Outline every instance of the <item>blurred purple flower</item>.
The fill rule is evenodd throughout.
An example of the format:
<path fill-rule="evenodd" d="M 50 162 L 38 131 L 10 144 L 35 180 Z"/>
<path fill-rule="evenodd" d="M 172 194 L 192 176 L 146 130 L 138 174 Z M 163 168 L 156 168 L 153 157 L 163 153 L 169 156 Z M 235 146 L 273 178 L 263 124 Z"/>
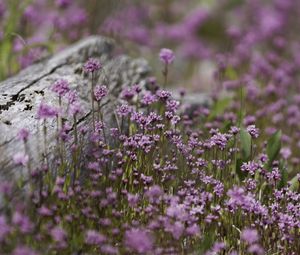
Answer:
<path fill-rule="evenodd" d="M 88 230 L 85 235 L 85 243 L 91 245 L 100 245 L 106 240 L 105 236 L 101 234 L 94 230 Z"/>
<path fill-rule="evenodd" d="M 93 73 L 99 71 L 102 67 L 102 66 L 98 60 L 93 58 L 91 58 L 85 63 L 83 68 L 86 73 Z"/>
<path fill-rule="evenodd" d="M 69 83 L 68 81 L 64 79 L 59 79 L 61 80 L 56 81 L 52 87 L 52 91 L 56 93 L 57 93 L 57 95 L 61 97 L 67 94 L 70 90 Z"/>
<path fill-rule="evenodd" d="M 247 131 L 251 136 L 253 138 L 258 138 L 259 134 L 259 129 L 254 126 L 256 125 L 250 125 L 247 127 Z"/>
<path fill-rule="evenodd" d="M 29 156 L 23 153 L 23 152 L 19 152 L 17 153 L 13 156 L 13 160 L 16 165 L 21 165 L 26 166 L 26 164 L 27 164 L 29 160 Z"/>
<path fill-rule="evenodd" d="M 250 244 L 252 244 L 258 241 L 259 239 L 258 233 L 257 230 L 248 228 L 246 229 L 244 229 L 241 234 L 241 239 L 245 241 Z"/>
<path fill-rule="evenodd" d="M 131 250 L 132 250 L 141 254 L 145 254 L 149 252 L 153 249 L 153 237 L 145 230 L 143 229 L 134 228 L 130 229 L 125 232 L 124 242 L 127 247 Z"/>
<path fill-rule="evenodd" d="M 39 106 L 37 114 L 38 119 L 43 119 L 52 118 L 56 117 L 58 113 L 58 109 L 55 108 L 42 102 Z"/>
<path fill-rule="evenodd" d="M 23 128 L 18 132 L 18 139 L 26 142 L 28 138 L 29 134 L 29 131 L 27 129 Z"/>
<path fill-rule="evenodd" d="M 30 248 L 25 246 L 18 246 L 17 249 L 16 247 L 12 253 L 12 255 L 37 255 L 39 254 Z"/>
<path fill-rule="evenodd" d="M 166 48 L 162 48 L 164 49 L 161 49 L 159 56 L 161 61 L 166 64 L 170 64 L 174 62 L 175 56 L 172 50 Z"/>
<path fill-rule="evenodd" d="M 94 95 L 97 101 L 99 101 L 103 98 L 108 94 L 108 89 L 104 84 L 103 86 L 97 85 L 94 90 Z"/>

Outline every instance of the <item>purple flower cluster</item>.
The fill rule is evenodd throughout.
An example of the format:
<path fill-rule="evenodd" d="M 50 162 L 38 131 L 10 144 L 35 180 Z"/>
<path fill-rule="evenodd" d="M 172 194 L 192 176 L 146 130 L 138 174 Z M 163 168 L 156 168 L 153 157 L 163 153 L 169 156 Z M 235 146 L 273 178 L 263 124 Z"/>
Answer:
<path fill-rule="evenodd" d="M 172 50 L 166 48 L 162 48 L 160 52 L 159 57 L 162 62 L 166 64 L 170 64 L 174 62 L 175 56 Z"/>
<path fill-rule="evenodd" d="M 90 58 L 85 64 L 83 68 L 86 73 L 94 73 L 98 71 L 102 68 L 102 66 L 99 61 L 99 60 L 92 58 Z"/>
<path fill-rule="evenodd" d="M 39 105 L 39 107 L 37 113 L 38 120 L 39 119 L 47 119 L 56 117 L 58 114 L 58 109 L 52 106 L 48 105 L 43 102 Z"/>
<path fill-rule="evenodd" d="M 52 91 L 56 93 L 57 95 L 61 97 L 66 95 L 70 90 L 69 84 L 67 80 L 62 79 L 57 81 L 53 84 Z"/>
<path fill-rule="evenodd" d="M 94 94 L 96 101 L 100 101 L 102 99 L 108 94 L 108 90 L 106 86 L 102 85 L 104 86 L 97 85 L 94 90 Z"/>
<path fill-rule="evenodd" d="M 24 151 L 13 155 L 12 160 L 18 167 L 20 179 L 0 183 L 0 194 L 4 209 L 0 211 L 0 254 L 41 254 L 45 253 L 66 254 L 84 253 L 89 254 L 232 254 L 298 254 L 300 249 L 299 237 L 300 221 L 300 180 L 298 172 L 300 162 L 298 125 L 300 118 L 299 78 L 297 70 L 300 65 L 299 51 L 300 47 L 295 29 L 300 10 L 297 1 L 245 1 L 235 6 L 227 6 L 228 1 L 220 1 L 220 6 L 232 11 L 214 13 L 215 9 L 192 8 L 188 13 L 185 8 L 186 3 L 171 1 L 164 11 L 149 1 L 136 6 L 129 4 L 117 18 L 112 14 L 105 22 L 105 30 L 114 31 L 119 35 L 148 46 L 160 47 L 169 41 L 176 51 L 176 58 L 182 68 L 180 58 L 188 56 L 193 59 L 210 57 L 210 63 L 215 63 L 215 90 L 210 104 L 183 104 L 184 92 L 175 100 L 171 92 L 159 86 L 159 78 L 146 78 L 147 82 L 124 87 L 117 102 L 112 102 L 109 114 L 100 107 L 101 100 L 109 95 L 108 87 L 97 85 L 97 72 L 103 68 L 98 60 L 90 58 L 84 66 L 84 72 L 92 75 L 91 95 L 93 128 L 77 119 L 83 108 L 80 99 L 65 80 L 58 80 L 52 88 L 62 102 L 58 109 L 42 102 L 37 110 L 38 120 L 57 119 L 56 150 L 49 157 L 46 150 L 48 139 L 46 125 L 43 130 L 45 151 L 41 157 L 41 164 L 31 161 L 31 137 L 26 129 L 21 129 L 17 138 L 23 142 Z M 77 9 L 72 12 L 74 16 L 55 15 L 54 27 L 59 31 L 71 32 L 69 28 L 84 21 L 84 14 Z M 42 22 L 37 6 L 43 6 L 44 1 L 38 1 L 28 7 L 24 18 L 28 24 Z M 163 48 L 158 57 L 165 65 L 164 75 L 166 85 L 169 64 L 176 60 L 173 51 Z M 63 15 L 76 6 L 70 0 L 56 0 L 55 4 Z M 231 101 L 221 97 L 224 88 L 231 91 Z M 150 22 L 150 11 L 164 19 Z M 219 45 L 224 39 L 230 44 L 230 51 Z M 165 36 L 160 41 L 150 40 L 150 34 L 153 38 Z M 15 196 L 15 190 L 23 191 L 21 197 Z M 112 121 L 107 122 L 107 116 L 112 116 Z M 168 12 L 167 18 L 159 12 Z M 234 25 L 228 21 L 237 20 Z M 93 107 L 96 100 L 99 107 Z M 197 84 L 203 82 L 197 78 Z"/>

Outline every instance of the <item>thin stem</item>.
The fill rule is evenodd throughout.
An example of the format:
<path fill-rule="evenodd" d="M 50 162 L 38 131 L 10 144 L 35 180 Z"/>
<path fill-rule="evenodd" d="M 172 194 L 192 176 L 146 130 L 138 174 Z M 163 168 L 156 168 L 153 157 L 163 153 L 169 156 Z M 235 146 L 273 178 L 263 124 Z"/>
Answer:
<path fill-rule="evenodd" d="M 168 65 L 166 62 L 165 67 L 163 72 L 164 78 L 164 88 L 166 88 L 168 79 Z"/>
<path fill-rule="evenodd" d="M 94 97 L 94 92 L 95 80 L 95 76 L 93 72 L 92 77 L 92 81 L 91 94 L 92 110 L 92 116 L 93 128 L 94 133 L 95 131 L 95 112 Z"/>
<path fill-rule="evenodd" d="M 44 119 L 43 122 L 43 131 L 44 147 L 44 157 L 46 160 L 47 167 L 49 167 L 48 163 L 47 152 L 47 132 L 46 119 Z"/>
<path fill-rule="evenodd" d="M 74 123 L 74 133 L 75 145 L 79 144 L 78 143 L 78 138 L 77 123 L 77 117 L 75 113 L 73 117 Z"/>
<path fill-rule="evenodd" d="M 240 92 L 240 105 L 239 120 L 239 126 L 240 128 L 242 124 L 243 112 L 243 106 L 244 108 L 243 101 L 243 88 L 241 85 Z"/>

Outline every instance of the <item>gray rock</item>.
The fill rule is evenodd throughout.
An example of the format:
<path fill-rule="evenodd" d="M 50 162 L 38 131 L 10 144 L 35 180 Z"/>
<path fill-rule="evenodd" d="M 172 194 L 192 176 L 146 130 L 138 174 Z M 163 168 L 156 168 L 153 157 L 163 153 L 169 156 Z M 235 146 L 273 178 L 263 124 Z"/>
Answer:
<path fill-rule="evenodd" d="M 110 91 L 110 95 L 103 108 L 105 121 L 109 123 L 114 119 L 113 115 L 112 106 L 118 103 L 120 91 L 122 87 L 134 84 L 142 84 L 146 82 L 143 80 L 150 70 L 146 61 L 142 59 L 133 59 L 127 56 L 120 55 L 114 57 L 113 52 L 114 44 L 112 40 L 102 37 L 94 36 L 86 39 L 62 51 L 50 58 L 42 61 L 29 67 L 13 77 L 1 83 L 0 86 L 0 181 L 14 178 L 20 175 L 24 168 L 16 167 L 13 162 L 12 158 L 18 152 L 24 152 L 24 144 L 16 138 L 18 133 L 21 128 L 26 128 L 31 132 L 31 136 L 29 140 L 30 155 L 32 164 L 39 164 L 43 149 L 42 128 L 42 124 L 36 117 L 37 108 L 42 100 L 51 105 L 58 105 L 58 101 L 57 97 L 50 89 L 54 82 L 62 77 L 70 82 L 71 88 L 76 90 L 81 99 L 83 107 L 83 113 L 78 118 L 78 124 L 84 123 L 90 120 L 90 88 L 89 79 L 83 75 L 81 68 L 86 60 L 90 57 L 98 57 L 103 65 L 104 72 L 100 72 L 99 83 L 108 85 Z M 56 120 L 47 121 L 48 138 L 47 141 L 47 152 L 53 152 L 56 148 Z"/>

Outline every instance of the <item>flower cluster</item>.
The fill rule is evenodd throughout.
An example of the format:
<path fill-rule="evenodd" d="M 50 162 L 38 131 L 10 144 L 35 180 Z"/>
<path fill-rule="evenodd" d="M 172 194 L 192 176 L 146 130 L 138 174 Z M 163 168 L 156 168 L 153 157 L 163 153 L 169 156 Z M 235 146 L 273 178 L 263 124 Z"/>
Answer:
<path fill-rule="evenodd" d="M 83 68 L 86 73 L 92 73 L 96 72 L 100 70 L 102 66 L 98 60 L 93 58 L 90 58 L 85 64 Z"/>
<path fill-rule="evenodd" d="M 299 127 L 300 115 L 299 76 L 297 70 L 300 66 L 299 42 L 295 27 L 300 11 L 297 1 L 286 0 L 266 1 L 244 1 L 234 4 L 222 0 L 217 8 L 192 8 L 188 12 L 183 8 L 189 4 L 170 0 L 163 11 L 150 1 L 135 6 L 128 4 L 121 14 L 111 15 L 103 24 L 105 31 L 117 31 L 118 35 L 154 48 L 165 45 L 166 41 L 172 42 L 180 68 L 185 66 L 179 58 L 202 59 L 209 58 L 209 63 L 216 64 L 214 88 L 211 103 L 205 104 L 198 103 L 185 104 L 185 92 L 179 91 L 179 97 L 159 85 L 160 78 L 147 77 L 144 83 L 123 86 L 117 101 L 100 104 L 109 94 L 108 87 L 99 85 L 97 72 L 103 68 L 97 59 L 89 59 L 83 67 L 84 72 L 92 76 L 90 92 L 92 126 L 77 119 L 83 108 L 80 99 L 65 80 L 57 80 L 52 89 L 62 103 L 58 107 L 42 102 L 37 109 L 37 118 L 43 120 L 44 150 L 41 154 L 41 163 L 32 161 L 30 155 L 34 130 L 21 129 L 18 135 L 23 151 L 11 156 L 20 174 L 18 180 L 0 181 L 0 198 L 3 208 L 0 212 L 0 254 L 7 254 L 179 254 L 285 254 L 298 255 L 300 248 L 300 180 Z M 70 23 L 77 26 L 84 20 L 84 14 L 73 10 L 73 15 L 56 15 L 54 26 L 59 31 L 70 32 Z M 54 151 L 50 156 L 47 147 L 48 135 L 46 126 L 47 120 L 58 121 Z M 176 58 L 171 50 L 163 48 L 158 57 L 164 64 L 165 86 L 170 75 L 168 67 Z M 26 9 L 25 19 L 28 24 L 42 22 L 35 5 L 43 5 L 44 1 L 38 1 Z M 55 4 L 63 14 L 75 6 L 71 0 L 56 0 Z M 150 22 L 149 10 L 164 19 Z M 2 5 L 0 1 L 0 16 L 3 17 Z M 221 6 L 231 11 L 220 12 Z M 223 40 L 229 43 L 229 47 L 224 48 Z M 162 38 L 157 42 L 149 36 Z M 17 197 L 15 191 L 23 192 Z M 231 93 L 222 93 L 224 88 Z"/>
<path fill-rule="evenodd" d="M 175 57 L 175 56 L 172 50 L 164 48 L 162 49 L 161 50 L 159 56 L 161 61 L 166 64 L 170 64 L 174 61 Z"/>
<path fill-rule="evenodd" d="M 97 85 L 94 90 L 94 94 L 96 101 L 100 101 L 103 98 L 108 94 L 108 90 L 106 86 L 102 85 L 104 86 Z"/>
<path fill-rule="evenodd" d="M 6 205 L 8 213 L 0 213 L 0 252 L 16 253 L 22 249 L 35 254 L 42 254 L 44 250 L 62 253 L 73 253 L 80 249 L 86 253 L 117 254 L 135 253 L 140 254 L 190 254 L 196 251 L 206 254 L 247 252 L 251 254 L 263 254 L 267 250 L 273 252 L 297 254 L 299 243 L 297 237 L 299 229 L 299 177 L 288 183 L 285 162 L 279 159 L 286 149 L 280 150 L 280 135 L 278 131 L 260 146 L 261 130 L 252 124 L 244 128 L 237 118 L 232 118 L 224 124 L 222 118 L 209 114 L 212 110 L 204 105 L 186 107 L 176 100 L 171 92 L 162 89 L 154 90 L 135 86 L 124 88 L 123 95 L 132 90 L 139 94 L 135 100 L 127 96 L 120 99 L 123 103 L 114 107 L 114 126 L 103 119 L 95 121 L 95 131 L 89 126 L 78 126 L 74 119 L 67 120 L 58 132 L 57 147 L 60 154 L 54 157 L 56 164 L 51 164 L 49 157 L 46 162 L 50 169 L 44 164 L 33 169 L 28 152 L 16 153 L 12 160 L 20 168 L 30 168 L 29 194 L 23 194 L 28 198 L 26 203 L 20 199 Z M 81 102 L 71 89 L 63 98 L 68 104 L 61 106 L 63 111 L 73 111 L 75 115 Z M 56 116 L 55 108 L 42 103 L 38 111 L 43 118 Z M 13 196 L 13 183 L 0 183 L 0 190 L 6 200 Z M 94 92 L 100 101 L 109 93 L 106 86 L 97 86 Z M 22 141 L 29 141 L 28 131 L 21 129 L 19 137 Z M 95 109 L 95 116 L 104 115 L 103 108 Z M 143 104 L 145 97 L 156 99 Z M 177 116 L 176 125 L 172 122 Z M 211 244 L 205 245 L 209 238 Z"/>

